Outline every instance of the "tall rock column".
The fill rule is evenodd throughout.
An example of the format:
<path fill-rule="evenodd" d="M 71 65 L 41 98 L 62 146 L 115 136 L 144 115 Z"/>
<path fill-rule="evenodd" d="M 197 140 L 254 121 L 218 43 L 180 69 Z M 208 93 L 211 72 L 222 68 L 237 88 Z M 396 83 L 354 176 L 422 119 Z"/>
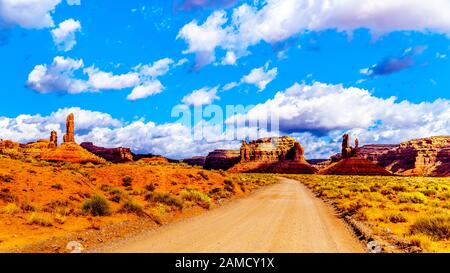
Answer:
<path fill-rule="evenodd" d="M 66 122 L 66 133 L 63 138 L 64 142 L 65 143 L 70 142 L 68 143 L 73 143 L 75 142 L 74 135 L 74 114 L 72 113 L 68 115 Z"/>

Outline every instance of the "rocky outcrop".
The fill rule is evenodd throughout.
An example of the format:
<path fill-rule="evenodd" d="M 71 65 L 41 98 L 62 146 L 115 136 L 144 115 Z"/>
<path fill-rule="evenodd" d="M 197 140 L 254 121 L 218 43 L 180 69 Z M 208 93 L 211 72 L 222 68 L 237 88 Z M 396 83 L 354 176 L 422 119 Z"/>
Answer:
<path fill-rule="evenodd" d="M 204 168 L 209 170 L 213 169 L 218 170 L 222 169 L 223 170 L 227 170 L 233 166 L 240 161 L 240 151 L 236 150 L 215 150 L 211 152 L 210 152 L 206 158 L 204 164 Z"/>
<path fill-rule="evenodd" d="M 380 176 L 392 175 L 389 171 L 369 160 L 365 158 L 361 152 L 362 148 L 359 148 L 359 141 L 357 137 L 355 140 L 355 146 L 354 148 L 350 146 L 349 134 L 344 134 L 343 136 L 341 154 L 333 157 L 331 159 L 332 164 L 329 165 L 319 171 L 319 174 L 328 175 L 365 175 Z"/>
<path fill-rule="evenodd" d="M 165 164 L 170 163 L 168 159 L 164 157 L 160 156 L 153 156 L 155 157 L 147 158 L 143 158 L 137 161 L 140 162 L 151 164 Z"/>
<path fill-rule="evenodd" d="M 341 158 L 344 159 L 354 157 L 356 156 L 359 144 L 359 142 L 358 138 L 355 138 L 355 147 L 350 146 L 350 141 L 349 136 L 348 134 L 344 134 L 343 137 L 341 153 Z"/>
<path fill-rule="evenodd" d="M 64 143 L 54 149 L 47 149 L 42 151 L 38 158 L 39 159 L 54 162 L 61 162 L 78 163 L 82 164 L 89 163 L 99 164 L 106 163 L 106 160 L 93 154 L 80 146 L 80 145 L 73 143 Z"/>
<path fill-rule="evenodd" d="M 51 131 L 48 147 L 48 148 L 53 149 L 57 147 L 57 132 L 55 131 Z"/>
<path fill-rule="evenodd" d="M 75 143 L 74 132 L 74 114 L 72 113 L 68 115 L 66 121 L 66 133 L 63 138 L 64 143 Z"/>
<path fill-rule="evenodd" d="M 308 159 L 307 162 L 317 169 L 320 170 L 325 168 L 331 164 L 331 160 L 329 159 Z"/>
<path fill-rule="evenodd" d="M 204 156 L 195 156 L 191 158 L 183 159 L 183 161 L 182 162 L 192 166 L 199 166 L 203 167 L 205 165 L 206 157 Z"/>
<path fill-rule="evenodd" d="M 249 143 L 243 141 L 240 151 L 241 162 L 252 161 L 272 161 L 295 160 L 304 160 L 304 152 L 303 148 L 294 138 L 290 137 L 275 137 L 273 138 L 264 138 L 253 141 Z"/>
<path fill-rule="evenodd" d="M 401 143 L 398 147 L 387 151 L 377 156 L 374 160 L 381 166 L 385 167 L 393 173 L 404 175 L 421 176 L 450 176 L 450 136 L 439 136 L 412 140 Z"/>
<path fill-rule="evenodd" d="M 310 174 L 314 173 L 318 170 L 313 167 L 307 162 L 305 160 L 303 147 L 293 137 L 277 137 L 273 138 L 265 138 L 256 140 L 249 143 L 243 141 L 240 151 L 240 159 L 239 163 L 232 167 L 229 171 L 232 172 L 240 172 L 271 173 L 282 173 L 291 174 L 295 173 L 299 174 L 303 173 Z"/>
<path fill-rule="evenodd" d="M 95 146 L 92 142 L 84 142 L 80 144 L 80 146 L 92 153 L 108 161 L 115 163 L 120 163 L 124 162 L 133 161 L 133 154 L 129 148 L 117 147 L 119 148 L 107 148 Z"/>
<path fill-rule="evenodd" d="M 149 159 L 156 158 L 155 160 L 159 160 L 157 158 L 164 158 L 167 162 L 172 163 L 180 163 L 180 161 L 178 160 L 167 158 L 160 155 L 148 154 L 134 154 L 133 152 L 133 159 L 134 161 L 138 161 L 142 159 Z"/>
<path fill-rule="evenodd" d="M 320 170 L 317 174 L 326 175 L 353 175 L 376 176 L 386 176 L 393 175 L 389 171 L 367 159 L 359 157 L 352 157 L 348 158 L 342 159 L 340 161 L 332 164 Z"/>

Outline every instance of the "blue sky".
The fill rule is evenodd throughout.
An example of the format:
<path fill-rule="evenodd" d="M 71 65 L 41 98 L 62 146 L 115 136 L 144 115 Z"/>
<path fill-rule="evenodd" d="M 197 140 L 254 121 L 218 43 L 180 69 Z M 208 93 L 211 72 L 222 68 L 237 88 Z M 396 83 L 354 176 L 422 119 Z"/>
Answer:
<path fill-rule="evenodd" d="M 428 2 L 399 0 L 381 4 L 374 1 L 333 1 L 330 9 L 324 9 L 325 1 L 317 0 L 316 6 L 306 7 L 302 0 L 234 1 L 185 0 L 173 1 L 90 1 L 62 0 L 26 1 L 20 6 L 13 0 L 0 0 L 0 64 L 2 106 L 0 110 L 0 136 L 22 142 L 47 137 L 49 127 L 62 133 L 63 113 L 74 111 L 84 123 L 77 127 L 78 140 L 91 140 L 105 146 L 130 146 L 136 151 L 160 153 L 174 158 L 206 153 L 213 148 L 236 148 L 240 139 L 229 140 L 218 135 L 202 140 L 188 139 L 190 130 L 180 127 L 170 113 L 175 105 L 183 104 L 187 107 L 217 105 L 223 108 L 227 105 L 259 105 L 260 110 L 274 103 L 281 118 L 282 134 L 291 134 L 301 141 L 310 157 L 325 157 L 335 152 L 341 133 L 348 132 L 361 136 L 363 143 L 394 143 L 417 137 L 450 133 L 448 105 L 450 80 L 449 38 L 450 32 L 449 0 L 433 0 Z M 259 116 L 258 107 L 246 117 L 250 119 Z M 305 14 L 319 16 L 320 20 L 310 18 L 300 19 Z M 295 95 L 287 96 L 289 88 L 296 88 Z M 254 132 L 240 138 L 254 138 Z M 231 82 L 233 89 L 223 88 Z M 170 145 L 177 140 L 179 145 Z M 327 107 L 330 100 L 333 107 Z"/>

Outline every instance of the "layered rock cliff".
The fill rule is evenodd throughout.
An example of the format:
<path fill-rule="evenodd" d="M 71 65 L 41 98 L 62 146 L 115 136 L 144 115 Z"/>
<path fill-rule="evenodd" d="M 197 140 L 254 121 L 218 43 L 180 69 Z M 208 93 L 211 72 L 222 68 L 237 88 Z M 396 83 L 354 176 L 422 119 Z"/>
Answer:
<path fill-rule="evenodd" d="M 83 148 L 96 155 L 108 161 L 115 163 L 120 163 L 124 162 L 133 161 L 133 154 L 129 148 L 117 147 L 119 148 L 107 148 L 95 146 L 92 142 L 84 142 L 80 144 Z"/>
<path fill-rule="evenodd" d="M 423 176 L 446 176 L 450 175 L 450 136 L 439 136 L 412 140 L 401 143 L 397 148 L 389 150 L 381 154 L 374 158 L 379 165 L 385 167 L 393 173 L 404 175 Z"/>
<path fill-rule="evenodd" d="M 275 173 L 285 173 L 289 174 L 298 173 L 298 174 L 305 173 L 310 174 L 314 173 L 318 170 L 305 161 L 303 147 L 293 137 L 276 137 L 274 138 L 265 138 L 256 140 L 249 143 L 243 141 L 240 151 L 240 162 L 233 167 L 228 171 L 235 172 Z"/>

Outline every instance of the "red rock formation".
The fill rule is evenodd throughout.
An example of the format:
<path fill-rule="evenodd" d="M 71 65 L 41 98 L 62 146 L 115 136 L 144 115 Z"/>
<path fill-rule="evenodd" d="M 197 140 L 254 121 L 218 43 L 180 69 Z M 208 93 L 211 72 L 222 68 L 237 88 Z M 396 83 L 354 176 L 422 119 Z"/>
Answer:
<path fill-rule="evenodd" d="M 348 134 L 344 134 L 343 137 L 341 154 L 341 158 L 344 159 L 348 158 L 355 157 L 357 152 L 357 148 L 359 145 L 359 141 L 356 137 L 355 142 L 355 148 L 351 147 L 350 144 L 349 136 Z"/>
<path fill-rule="evenodd" d="M 74 132 L 74 114 L 72 113 L 70 114 L 69 114 L 66 120 L 66 133 L 63 138 L 65 144 L 66 143 L 75 143 Z"/>
<path fill-rule="evenodd" d="M 48 144 L 48 148 L 53 149 L 57 147 L 57 132 L 55 131 L 51 131 L 50 140 L 49 139 L 50 143 Z"/>
<path fill-rule="evenodd" d="M 161 163 L 165 164 L 169 163 L 169 160 L 167 158 L 160 156 L 154 156 L 156 157 L 147 158 L 143 158 L 139 160 L 139 162 L 148 163 Z"/>
<path fill-rule="evenodd" d="M 267 173 L 314 173 L 318 170 L 305 161 L 303 147 L 294 138 L 288 137 L 278 137 L 274 138 L 265 138 L 253 141 L 249 143 L 243 141 L 240 151 L 240 162 L 228 170 L 231 172 L 244 172 Z"/>
<path fill-rule="evenodd" d="M 234 150 L 216 150 L 214 151 L 209 153 L 205 160 L 204 168 L 209 170 L 213 169 L 220 170 L 218 169 L 227 170 L 233 166 L 240 161 L 240 151 Z"/>
<path fill-rule="evenodd" d="M 42 151 L 38 157 L 38 159 L 54 162 L 61 162 L 78 163 L 82 164 L 89 163 L 99 164 L 106 163 L 104 159 L 97 156 L 91 153 L 83 148 L 77 144 L 73 143 L 64 143 L 54 149 L 46 149 Z"/>
<path fill-rule="evenodd" d="M 129 148 L 125 148 L 121 147 L 117 148 L 105 148 L 96 146 L 91 142 L 84 142 L 80 144 L 80 146 L 92 153 L 107 160 L 108 161 L 115 163 L 127 162 L 128 161 L 133 161 L 133 154 Z"/>
<path fill-rule="evenodd" d="M 393 173 L 404 175 L 421 176 L 450 176 L 450 136 L 441 136 L 439 137 L 434 137 L 417 139 L 401 143 L 397 148 L 389 150 L 377 156 L 376 161 L 378 164 L 385 167 Z"/>
<path fill-rule="evenodd" d="M 343 159 L 336 163 L 334 163 L 323 169 L 318 172 L 318 174 L 325 175 L 357 175 L 384 176 L 393 175 L 389 171 L 366 159 L 357 157 L 347 158 Z"/>
<path fill-rule="evenodd" d="M 183 161 L 182 162 L 192 166 L 199 166 L 203 167 L 205 165 L 206 157 L 204 156 L 195 156 L 191 158 L 183 159 Z"/>

